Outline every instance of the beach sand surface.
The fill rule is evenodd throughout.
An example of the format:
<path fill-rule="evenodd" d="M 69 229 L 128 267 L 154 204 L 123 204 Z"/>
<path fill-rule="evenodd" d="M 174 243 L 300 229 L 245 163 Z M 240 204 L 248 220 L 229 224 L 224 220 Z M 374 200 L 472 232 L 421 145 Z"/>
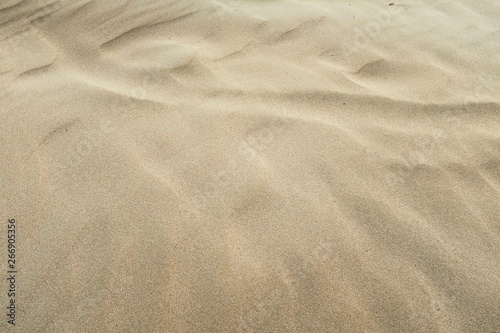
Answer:
<path fill-rule="evenodd" d="M 131 0 L 105 1 L 3 0 L 0 7 L 0 199 L 2 332 L 177 332 L 424 333 L 500 333 L 500 3 L 496 0 L 403 0 L 395 2 L 369 0 L 240 0 Z M 9 219 L 16 220 L 16 326 L 8 324 L 7 228 Z"/>

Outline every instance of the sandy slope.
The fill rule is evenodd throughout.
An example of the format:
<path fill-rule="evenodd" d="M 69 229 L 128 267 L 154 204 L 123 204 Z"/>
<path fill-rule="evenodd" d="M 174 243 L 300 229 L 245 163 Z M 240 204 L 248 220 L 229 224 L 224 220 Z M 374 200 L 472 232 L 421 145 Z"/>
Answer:
<path fill-rule="evenodd" d="M 18 222 L 17 328 L 13 329 L 2 319 L 0 331 L 37 332 L 428 332 L 500 333 L 500 6 L 498 0 L 401 0 L 389 6 L 387 1 L 139 0 L 54 1 L 8 0 L 0 3 L 0 136 L 2 273 L 6 270 L 6 219 L 15 217 Z M 0 305 L 7 305 L 7 283 L 2 274 Z"/>

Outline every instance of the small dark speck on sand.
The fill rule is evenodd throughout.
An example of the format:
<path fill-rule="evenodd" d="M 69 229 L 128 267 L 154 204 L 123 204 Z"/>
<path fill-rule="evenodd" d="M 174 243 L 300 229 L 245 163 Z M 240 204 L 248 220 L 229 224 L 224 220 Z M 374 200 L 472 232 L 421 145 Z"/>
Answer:
<path fill-rule="evenodd" d="M 394 5 L 394 3 L 390 3 L 387 5 L 392 6 Z"/>

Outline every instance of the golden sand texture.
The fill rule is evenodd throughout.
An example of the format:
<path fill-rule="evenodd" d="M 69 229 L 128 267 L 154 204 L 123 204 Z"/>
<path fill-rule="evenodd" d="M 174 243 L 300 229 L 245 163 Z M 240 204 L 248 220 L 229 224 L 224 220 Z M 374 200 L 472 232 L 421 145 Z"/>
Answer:
<path fill-rule="evenodd" d="M 500 6 L 498 0 L 337 0 L 164 0 L 4 0 L 0 2 L 0 219 L 0 284 L 1 332 L 53 333 L 168 332 L 432 333 L 500 333 Z M 17 225 L 16 327 L 7 323 L 7 220 L 15 218 Z"/>

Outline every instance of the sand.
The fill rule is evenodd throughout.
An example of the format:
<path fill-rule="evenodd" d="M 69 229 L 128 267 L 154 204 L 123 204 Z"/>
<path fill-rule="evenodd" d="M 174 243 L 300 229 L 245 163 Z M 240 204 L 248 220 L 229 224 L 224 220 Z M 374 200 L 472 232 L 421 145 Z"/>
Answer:
<path fill-rule="evenodd" d="M 427 332 L 500 333 L 500 51 L 500 6 L 498 0 L 402 0 L 394 2 L 375 0 L 239 0 L 132 0 L 104 1 L 5 0 L 0 3 L 0 199 L 2 332 L 302 332 L 345 333 Z M 16 220 L 15 328 L 8 321 L 7 240 L 9 219 Z"/>

